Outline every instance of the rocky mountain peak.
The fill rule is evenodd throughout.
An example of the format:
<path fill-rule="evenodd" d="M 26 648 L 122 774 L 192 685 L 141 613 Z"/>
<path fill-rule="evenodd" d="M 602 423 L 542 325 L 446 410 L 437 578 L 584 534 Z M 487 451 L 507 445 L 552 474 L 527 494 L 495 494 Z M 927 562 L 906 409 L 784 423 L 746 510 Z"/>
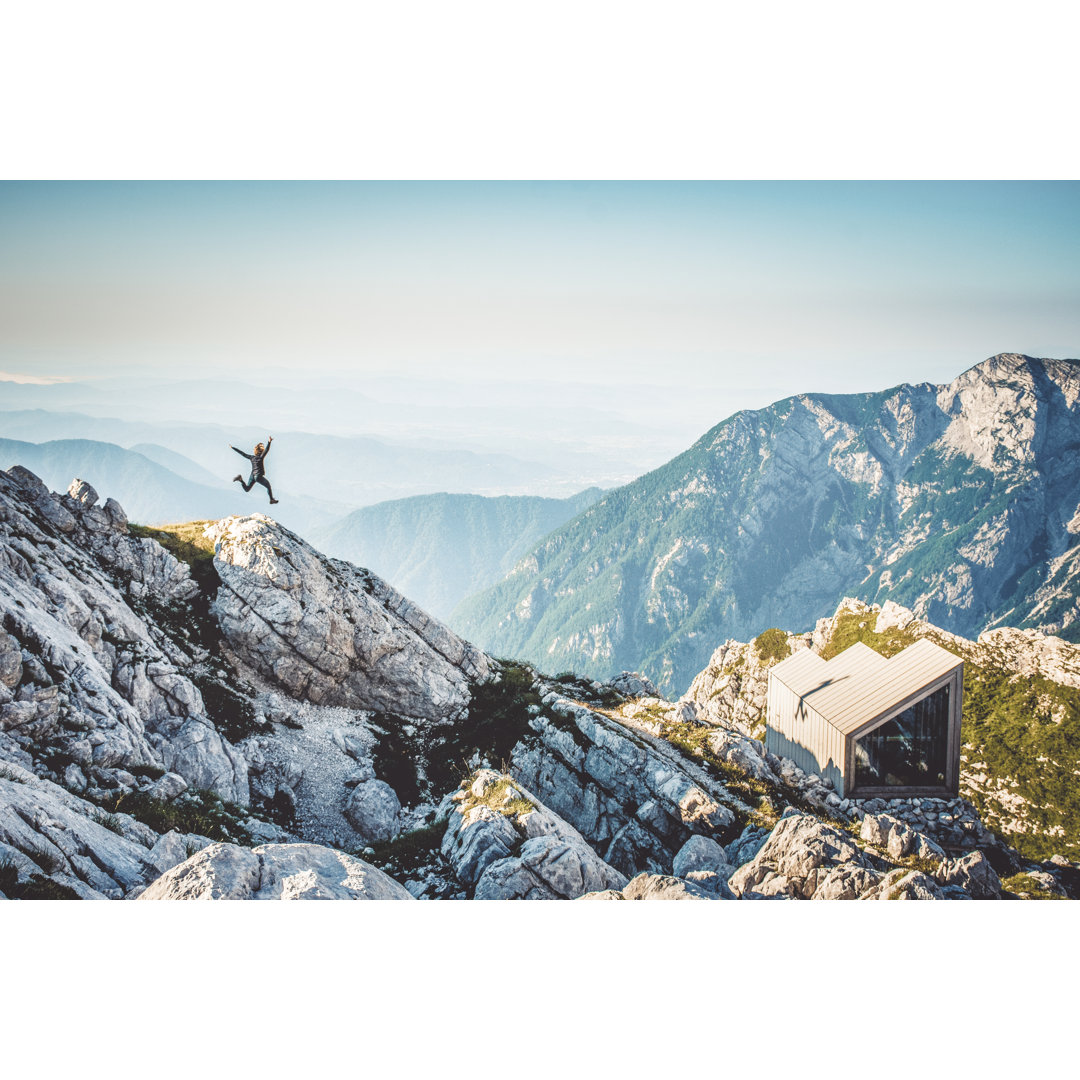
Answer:
<path fill-rule="evenodd" d="M 491 670 L 489 658 L 365 569 L 325 557 L 293 533 L 263 514 L 224 519 L 207 527 L 206 537 L 214 543 L 214 565 L 221 582 L 212 607 L 229 648 L 241 661 L 294 696 L 315 704 L 381 710 L 430 719 L 461 713 L 469 702 L 469 683 L 485 679 Z"/>
<path fill-rule="evenodd" d="M 1001 353 L 974 366 L 946 385 L 912 384 L 860 395 L 801 394 L 757 411 L 742 411 L 705 434 L 686 453 L 601 500 L 534 548 L 502 583 L 462 603 L 451 618 L 455 627 L 490 651 L 607 678 L 619 669 L 641 669 L 667 692 L 680 692 L 704 665 L 717 640 L 752 638 L 770 626 L 809 628 L 848 594 L 879 604 L 891 599 L 944 629 L 970 638 L 991 627 L 1009 625 L 1080 638 L 1080 491 L 1076 456 L 1080 441 L 1080 362 Z"/>

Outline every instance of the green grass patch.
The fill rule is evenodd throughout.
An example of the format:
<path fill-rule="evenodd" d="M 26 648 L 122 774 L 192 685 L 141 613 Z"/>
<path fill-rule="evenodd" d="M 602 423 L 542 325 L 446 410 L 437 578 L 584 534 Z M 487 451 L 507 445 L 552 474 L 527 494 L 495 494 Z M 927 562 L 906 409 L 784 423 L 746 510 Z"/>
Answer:
<path fill-rule="evenodd" d="M 119 835 L 124 836 L 123 825 L 121 818 L 116 814 L 97 809 L 91 812 L 90 818 L 98 824 L 107 829 Z"/>
<path fill-rule="evenodd" d="M 703 725 L 671 721 L 658 716 L 661 726 L 660 737 L 689 756 L 700 761 L 733 794 L 750 809 L 750 813 L 738 822 L 740 831 L 747 824 L 771 829 L 779 819 L 780 813 L 777 804 L 783 802 L 793 803 L 798 797 L 795 792 L 780 792 L 772 786 L 746 773 L 741 769 L 719 758 L 709 747 L 708 741 L 713 728 Z"/>
<path fill-rule="evenodd" d="M 1026 873 L 1021 872 L 1001 880 L 1003 890 L 1034 900 L 1056 900 L 1065 899 L 1065 897 L 1045 889 L 1040 883 Z"/>
<path fill-rule="evenodd" d="M 753 642 L 754 647 L 762 663 L 783 660 L 791 654 L 787 633 L 777 628 L 769 628 L 761 633 Z"/>
<path fill-rule="evenodd" d="M 469 789 L 476 774 L 462 782 L 461 787 L 466 789 L 466 799 L 459 804 L 459 811 L 463 813 L 479 805 L 484 805 L 508 818 L 517 818 L 522 815 L 526 816 L 534 812 L 536 808 L 530 801 L 521 795 L 515 782 L 508 776 L 503 776 L 495 783 L 487 787 L 482 796 L 474 796 Z"/>
<path fill-rule="evenodd" d="M 541 698 L 534 669 L 530 665 L 503 659 L 499 664 L 500 680 L 473 684 L 467 719 L 453 726 L 447 740 L 447 748 L 453 760 L 468 760 L 476 751 L 494 761 L 508 760 L 515 744 L 530 731 L 531 707 L 540 708 Z"/>
<path fill-rule="evenodd" d="M 212 565 L 214 554 L 214 544 L 202 534 L 213 521 L 204 520 L 182 523 L 175 523 L 152 527 L 128 523 L 129 534 L 139 538 L 149 538 L 155 540 L 179 560 L 187 564 L 196 580 L 207 575 L 207 564 Z"/>
<path fill-rule="evenodd" d="M 599 704 L 608 708 L 613 708 L 624 701 L 625 697 L 610 686 L 602 685 L 598 692 L 590 679 L 567 669 L 550 679 L 564 690 L 565 694 L 588 704 Z M 513 664 L 517 662 L 503 661 L 504 664 Z"/>
<path fill-rule="evenodd" d="M 858 641 L 867 645 L 885 657 L 891 657 L 917 640 L 917 636 L 894 626 L 879 634 L 873 630 L 877 616 L 873 613 L 846 612 L 837 617 L 833 635 L 820 654 L 825 661 L 831 659 Z"/>
<path fill-rule="evenodd" d="M 109 800 L 109 810 L 126 813 L 161 835 L 175 829 L 183 833 L 194 833 L 219 841 L 250 845 L 254 841 L 242 823 L 251 815 L 243 808 L 223 800 L 211 792 L 196 789 L 185 792 L 174 801 L 168 802 L 154 798 L 147 793 L 136 791 Z"/>
<path fill-rule="evenodd" d="M 234 744 L 255 734 L 266 731 L 267 727 L 257 721 L 255 710 L 250 698 L 234 690 L 226 681 L 232 678 L 221 665 L 213 665 L 214 671 L 190 673 L 190 677 L 201 693 L 207 714 L 221 735 Z"/>
<path fill-rule="evenodd" d="M 18 868 L 14 861 L 8 856 L 4 856 L 0 858 L 0 892 L 10 896 L 11 889 L 16 885 L 19 875 Z"/>
<path fill-rule="evenodd" d="M 468 763 L 477 753 L 493 762 L 509 761 L 514 745 L 530 734 L 531 705 L 540 708 L 541 700 L 534 671 L 530 666 L 510 661 L 499 661 L 499 680 L 473 684 L 467 716 L 448 725 L 441 725 L 386 713 L 374 713 L 370 723 L 378 738 L 372 754 L 375 774 L 393 787 L 404 805 L 413 805 L 428 798 L 436 798 L 457 786 L 472 770 Z"/>
<path fill-rule="evenodd" d="M 37 845 L 22 850 L 24 854 L 37 864 L 45 874 L 53 874 L 63 866 L 63 860 L 52 852 L 43 846 Z"/>

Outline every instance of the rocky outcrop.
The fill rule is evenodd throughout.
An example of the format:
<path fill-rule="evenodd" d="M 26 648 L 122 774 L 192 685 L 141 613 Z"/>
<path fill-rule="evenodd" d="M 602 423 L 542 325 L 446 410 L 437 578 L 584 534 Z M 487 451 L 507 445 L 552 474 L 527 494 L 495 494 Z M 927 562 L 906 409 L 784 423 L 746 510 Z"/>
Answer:
<path fill-rule="evenodd" d="M 485 679 L 490 671 L 489 658 L 404 598 L 378 577 L 344 562 L 324 557 L 287 530 L 262 514 L 225 519 L 209 527 L 207 534 L 215 542 L 215 566 L 222 581 L 212 608 L 231 650 L 250 667 L 295 697 L 318 704 L 387 711 L 411 717 L 434 718 L 460 714 L 468 704 L 470 682 Z"/>
<path fill-rule="evenodd" d="M 574 899 L 585 893 L 609 888 L 622 889 L 627 877 L 603 861 L 575 829 L 510 778 L 487 769 L 468 779 L 448 802 L 452 809 L 441 849 L 458 880 L 469 886 L 475 885 L 475 899 Z"/>
<path fill-rule="evenodd" d="M 861 894 L 858 898 L 862 900 L 939 900 L 945 898 L 941 890 L 934 880 L 921 871 L 898 868 L 880 878 L 875 885 Z"/>
<path fill-rule="evenodd" d="M 474 899 L 575 899 L 587 892 L 616 887 L 625 881 L 625 876 L 603 862 L 583 840 L 554 835 L 545 835 L 528 840 L 521 847 L 519 854 L 492 863 L 478 881 Z"/>
<path fill-rule="evenodd" d="M 620 891 L 611 889 L 592 892 L 577 898 L 583 900 L 689 900 L 693 901 L 714 900 L 721 898 L 691 882 L 667 875 L 643 873 L 637 875 Z"/>
<path fill-rule="evenodd" d="M 788 633 L 783 657 L 772 655 L 763 658 L 756 644 L 727 640 L 715 650 L 706 665 L 694 678 L 680 701 L 693 703 L 701 720 L 744 736 L 761 735 L 768 685 L 768 671 L 781 659 L 800 649 L 809 647 L 809 635 Z"/>
<path fill-rule="evenodd" d="M 638 672 L 632 672 L 624 671 L 617 676 L 607 681 L 606 685 L 620 694 L 629 698 L 661 698 L 660 692 L 648 677 Z"/>
<path fill-rule="evenodd" d="M 110 791 L 122 794 L 126 784 L 116 771 L 148 766 L 176 772 L 192 787 L 209 789 L 236 803 L 248 802 L 247 762 L 218 732 L 188 671 L 198 662 L 192 647 L 181 646 L 158 626 L 158 616 L 170 610 L 179 612 L 197 589 L 187 568 L 153 541 L 129 536 L 123 511 L 110 500 L 102 509 L 89 485 L 77 480 L 69 495 L 55 496 L 29 471 L 16 467 L 0 476 L 0 604 L 6 635 L 0 649 L 5 658 L 5 681 L 0 684 L 0 731 L 7 731 L 19 747 L 44 749 L 63 766 L 51 771 L 71 788 L 99 797 Z M 11 640 L 17 641 L 20 657 L 15 658 Z"/>
<path fill-rule="evenodd" d="M 139 900 L 412 900 L 411 894 L 391 878 L 363 860 L 315 844 L 270 844 L 249 849 L 230 844 L 214 843 L 196 853 L 158 878 L 139 896 Z"/>
<path fill-rule="evenodd" d="M 149 858 L 156 868 L 159 874 L 163 874 L 183 862 L 197 852 L 215 842 L 210 839 L 196 834 L 183 834 L 176 830 L 172 830 L 159 838 L 150 851 Z"/>
<path fill-rule="evenodd" d="M 710 838 L 702 836 L 692 836 L 676 855 L 672 866 L 672 876 L 689 881 L 708 892 L 716 894 L 726 899 L 735 899 L 727 883 L 736 867 L 729 862 L 725 849 Z"/>
<path fill-rule="evenodd" d="M 901 859 L 909 856 L 924 860 L 944 860 L 946 856 L 942 848 L 923 833 L 918 832 L 905 822 L 886 814 L 867 814 L 861 822 L 860 839 L 884 851 L 893 859 Z"/>
<path fill-rule="evenodd" d="M 780 821 L 751 862 L 739 868 L 729 880 L 729 886 L 738 897 L 747 898 L 784 896 L 797 899 L 814 899 L 820 890 L 831 895 L 839 886 L 839 877 L 834 877 L 830 885 L 830 874 L 842 872 L 845 883 L 853 884 L 857 880 L 871 880 L 850 874 L 854 870 L 870 871 L 873 867 L 849 835 L 806 814 L 793 813 Z"/>
<path fill-rule="evenodd" d="M 958 887 L 974 899 L 1000 899 L 1002 892 L 1001 881 L 983 851 L 974 851 L 962 857 L 945 862 L 935 876 L 940 885 Z"/>
<path fill-rule="evenodd" d="M 151 853 L 158 835 L 126 814 L 108 814 L 24 768 L 7 763 L 0 772 L 0 859 L 9 862 L 24 883 L 39 874 L 84 899 L 119 899 L 132 894 L 159 874 Z"/>
<path fill-rule="evenodd" d="M 721 835 L 733 826 L 740 803 L 728 790 L 663 740 L 648 733 L 646 724 L 634 727 L 566 699 L 553 690 L 544 697 L 544 712 L 529 721 L 534 736 L 521 741 L 513 750 L 511 774 L 581 833 L 605 861 L 629 876 L 643 870 L 667 874 L 676 853 L 695 832 L 707 836 Z"/>

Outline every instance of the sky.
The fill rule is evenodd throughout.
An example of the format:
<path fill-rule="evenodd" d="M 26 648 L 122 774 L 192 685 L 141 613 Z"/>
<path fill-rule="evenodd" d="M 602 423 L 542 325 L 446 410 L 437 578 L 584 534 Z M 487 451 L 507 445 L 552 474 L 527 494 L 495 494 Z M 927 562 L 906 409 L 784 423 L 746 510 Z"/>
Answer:
<path fill-rule="evenodd" d="M 164 375 L 229 372 L 239 378 L 288 378 L 291 371 L 324 372 L 355 384 L 374 374 L 485 380 L 555 379 L 605 386 L 674 385 L 710 394 L 714 413 L 763 405 L 794 392 L 872 390 L 909 380 L 944 382 L 997 351 L 1080 358 L 1080 182 L 412 182 L 8 182 L 0 183 L 0 371 L 25 377 L 89 377 L 116 372 Z"/>

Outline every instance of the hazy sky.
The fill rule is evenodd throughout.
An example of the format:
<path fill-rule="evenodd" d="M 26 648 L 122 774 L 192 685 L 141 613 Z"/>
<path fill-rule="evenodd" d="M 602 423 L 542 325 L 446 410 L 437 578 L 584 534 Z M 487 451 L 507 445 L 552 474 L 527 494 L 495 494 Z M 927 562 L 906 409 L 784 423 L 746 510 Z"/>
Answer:
<path fill-rule="evenodd" d="M 165 373 L 230 370 L 239 375 L 301 364 L 362 377 L 366 373 L 673 383 L 721 389 L 733 405 L 762 404 L 800 390 L 860 390 L 925 379 L 942 382 L 997 351 L 1080 358 L 1080 183 L 871 183 L 16 183 L 0 183 L 0 370 L 35 375 L 87 375 L 120 368 Z"/>

